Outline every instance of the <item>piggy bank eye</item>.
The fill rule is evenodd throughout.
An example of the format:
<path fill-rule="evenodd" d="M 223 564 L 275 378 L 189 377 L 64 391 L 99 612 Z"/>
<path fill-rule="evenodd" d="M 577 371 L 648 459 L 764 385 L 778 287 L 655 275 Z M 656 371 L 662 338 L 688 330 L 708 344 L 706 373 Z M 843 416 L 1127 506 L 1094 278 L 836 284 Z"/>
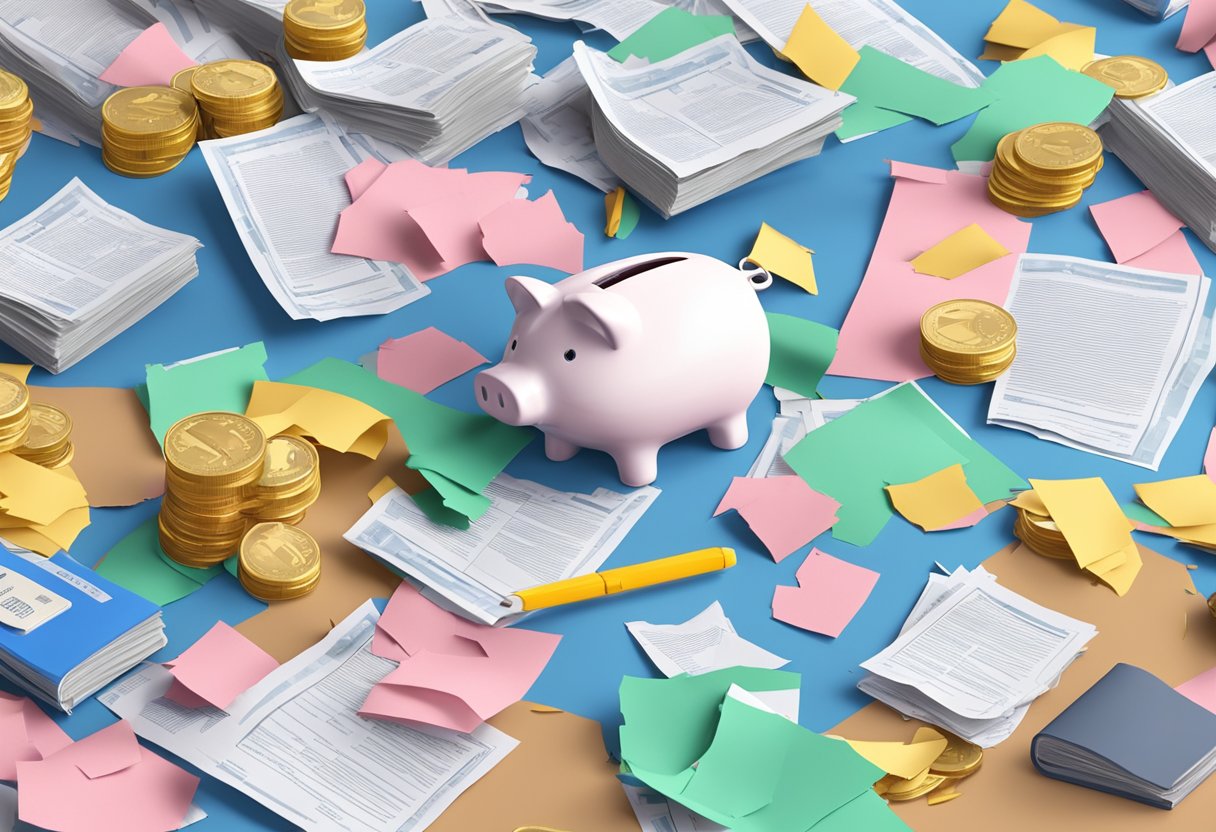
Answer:
<path fill-rule="evenodd" d="M 517 339 L 513 339 L 510 345 L 510 350 L 513 351 L 516 349 L 517 345 Z"/>
<path fill-rule="evenodd" d="M 569 362 L 575 360 L 576 354 L 574 350 L 570 349 L 565 352 L 563 356 L 565 360 Z"/>

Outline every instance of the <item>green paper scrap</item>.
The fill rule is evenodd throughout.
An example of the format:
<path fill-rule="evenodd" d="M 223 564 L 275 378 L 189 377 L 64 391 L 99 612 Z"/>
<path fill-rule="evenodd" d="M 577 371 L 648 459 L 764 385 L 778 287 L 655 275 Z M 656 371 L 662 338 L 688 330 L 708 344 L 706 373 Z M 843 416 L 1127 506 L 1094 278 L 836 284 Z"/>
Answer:
<path fill-rule="evenodd" d="M 470 520 L 476 520 L 489 508 L 489 500 L 480 493 L 534 437 L 534 431 L 502 424 L 488 415 L 467 413 L 434 402 L 410 390 L 385 381 L 355 364 L 330 357 L 282 381 L 329 390 L 363 401 L 392 418 L 401 432 L 410 451 L 407 466 L 419 472 L 441 496 L 443 505 Z"/>
<path fill-rule="evenodd" d="M 863 46 L 859 52 L 860 59 L 841 87 L 841 91 L 852 95 L 865 104 L 928 120 L 938 126 L 954 121 L 981 110 L 992 102 L 992 92 L 985 87 L 976 88 L 963 86 L 938 77 L 869 46 Z"/>
<path fill-rule="evenodd" d="M 268 379 L 264 366 L 267 359 L 266 349 L 261 341 L 246 346 L 169 367 L 159 364 L 146 366 L 146 388 L 141 396 L 149 412 L 152 431 L 163 446 L 165 431 L 180 419 L 198 412 L 216 410 L 244 413 L 255 381 Z"/>
<path fill-rule="evenodd" d="M 753 693 L 800 688 L 801 676 L 794 672 L 743 667 L 732 667 L 695 676 L 682 675 L 667 679 L 659 679 L 624 676 L 620 686 L 620 710 L 626 721 L 620 728 L 622 761 L 662 774 L 675 774 L 690 767 L 710 745 L 718 724 L 718 710 L 732 683 Z"/>
<path fill-rule="evenodd" d="M 877 132 L 912 121 L 912 117 L 871 105 L 858 101 L 848 106 L 842 113 L 842 126 L 836 130 L 835 136 L 841 141 Z"/>
<path fill-rule="evenodd" d="M 163 563 L 201 586 L 218 576 L 223 568 L 222 564 L 217 564 L 207 568 L 193 568 L 176 562 L 165 553 L 158 544 L 157 553 Z"/>
<path fill-rule="evenodd" d="M 951 148 L 956 161 L 988 161 L 994 158 L 997 143 L 1006 134 L 1038 123 L 1060 121 L 1089 125 L 1105 110 L 1113 95 L 1113 88 L 1081 73 L 1066 69 L 1048 55 L 1035 58 L 1008 62 L 999 67 L 985 82 L 982 88 L 992 95 L 993 103 L 982 111 L 968 130 Z"/>
<path fill-rule="evenodd" d="M 661 11 L 607 53 L 610 58 L 622 63 L 632 55 L 655 63 L 674 56 L 690 48 L 725 34 L 734 34 L 733 22 L 728 15 L 695 15 L 673 6 Z"/>
<path fill-rule="evenodd" d="M 817 823 L 810 832 L 857 832 L 861 830 L 868 832 L 912 832 L 911 828 L 896 815 L 884 799 L 871 789 L 842 806 Z"/>
<path fill-rule="evenodd" d="M 224 561 L 223 568 L 234 578 L 239 579 L 239 555 L 233 555 Z"/>
<path fill-rule="evenodd" d="M 640 208 L 637 202 L 626 189 L 623 196 L 620 221 L 615 239 L 626 239 L 636 228 L 640 219 Z M 673 7 L 671 10 L 679 11 Z"/>
<path fill-rule="evenodd" d="M 1013 489 L 1026 488 L 1029 484 L 961 430 L 913 383 L 902 384 L 866 401 L 826 425 L 810 432 L 784 456 L 786 463 L 813 488 L 841 502 L 832 537 L 860 546 L 869 545 L 894 513 L 883 488 L 886 484 L 913 482 L 950 465 L 962 463 L 968 484 L 983 503 L 1010 497 Z"/>
<path fill-rule="evenodd" d="M 443 493 L 436 487 L 423 489 L 409 496 L 418 507 L 431 521 L 437 524 L 450 526 L 466 531 L 470 524 L 470 516 L 479 516 L 488 508 L 489 500 L 482 495 L 473 493 L 434 472 L 421 472 L 431 482 L 442 482 L 447 484 Z M 460 506 L 460 509 L 449 507 L 444 500 L 450 500 L 454 506 Z M 484 507 L 475 502 L 475 497 L 486 503 Z"/>
<path fill-rule="evenodd" d="M 697 756 L 697 764 L 672 774 L 657 773 L 640 765 L 621 748 L 634 777 L 673 800 L 737 832 L 779 832 L 783 830 L 812 830 L 818 823 L 864 795 L 885 772 L 856 753 L 847 743 L 825 737 L 773 714 L 726 696 L 718 713 L 710 711 L 716 725 L 711 743 Z"/>
<path fill-rule="evenodd" d="M 114 545 L 95 569 L 98 574 L 162 607 L 187 596 L 198 590 L 203 584 L 164 563 L 158 537 L 157 518 L 151 518 Z"/>
<path fill-rule="evenodd" d="M 1127 502 L 1120 505 L 1124 514 L 1129 520 L 1155 526 L 1164 527 L 1170 527 L 1170 523 L 1143 504 L 1138 502 Z"/>
<path fill-rule="evenodd" d="M 799 317 L 777 313 L 767 313 L 770 338 L 770 354 L 769 367 L 765 381 L 772 386 L 789 389 L 808 397 L 818 397 L 817 386 L 835 356 L 839 332 L 831 327 Z"/>

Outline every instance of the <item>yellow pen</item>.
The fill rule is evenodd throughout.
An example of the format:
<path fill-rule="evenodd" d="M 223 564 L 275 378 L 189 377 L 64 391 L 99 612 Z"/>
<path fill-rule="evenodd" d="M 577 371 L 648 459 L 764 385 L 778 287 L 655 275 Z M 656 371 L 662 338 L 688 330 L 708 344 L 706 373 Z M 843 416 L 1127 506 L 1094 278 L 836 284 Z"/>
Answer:
<path fill-rule="evenodd" d="M 711 547 L 665 558 L 571 578 L 518 591 L 503 601 L 501 605 L 515 612 L 524 612 L 562 605 L 678 580 L 729 568 L 736 564 L 735 550 L 724 547 Z"/>

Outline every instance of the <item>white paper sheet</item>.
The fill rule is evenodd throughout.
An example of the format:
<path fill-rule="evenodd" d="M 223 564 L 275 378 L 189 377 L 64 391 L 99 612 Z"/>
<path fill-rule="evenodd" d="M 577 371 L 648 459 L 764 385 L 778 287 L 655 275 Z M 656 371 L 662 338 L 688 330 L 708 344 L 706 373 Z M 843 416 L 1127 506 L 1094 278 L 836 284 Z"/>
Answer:
<path fill-rule="evenodd" d="M 772 653 L 738 635 L 719 602 L 715 601 L 702 612 L 685 622 L 678 624 L 654 624 L 643 621 L 626 622 L 626 627 L 659 670 L 669 678 L 684 673 L 695 675 L 736 666 L 776 669 L 788 664 L 789 660 Z"/>
<path fill-rule="evenodd" d="M 545 165 L 565 171 L 587 182 L 603 192 L 611 191 L 621 184 L 620 180 L 602 161 L 595 146 L 590 117 L 590 92 L 572 56 L 566 59 L 547 73 L 542 80 L 529 89 L 526 98 L 527 115 L 520 122 L 525 142 L 533 155 Z"/>

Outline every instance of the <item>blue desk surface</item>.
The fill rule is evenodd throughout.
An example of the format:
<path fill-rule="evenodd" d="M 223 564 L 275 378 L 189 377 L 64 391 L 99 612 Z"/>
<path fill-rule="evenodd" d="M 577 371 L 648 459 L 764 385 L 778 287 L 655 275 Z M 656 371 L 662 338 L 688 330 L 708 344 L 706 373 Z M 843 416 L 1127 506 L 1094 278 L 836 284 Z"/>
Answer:
<path fill-rule="evenodd" d="M 867 702 L 855 689 L 859 663 L 891 641 L 934 563 L 974 566 L 1011 540 L 1012 514 L 999 515 L 971 530 L 928 536 L 896 517 L 871 546 L 860 549 L 823 536 L 815 542 L 826 551 L 882 573 L 872 597 L 839 639 L 824 638 L 770 619 L 773 586 L 791 583 L 803 552 L 776 566 L 737 516 L 710 517 L 732 476 L 744 474 L 767 435 L 776 404 L 766 389 L 749 409 L 750 442 L 734 453 L 713 449 L 702 433 L 673 444 L 660 453 L 660 497 L 609 562 L 619 565 L 712 545 L 734 546 L 740 563 L 728 573 L 539 615 L 528 625 L 564 634 L 564 640 L 528 697 L 602 721 L 616 720 L 620 677 L 656 673 L 622 625 L 626 621 L 682 622 L 718 598 L 742 635 L 791 660 L 789 669 L 803 673 L 802 723 L 815 730 L 825 730 Z M 251 266 L 197 149 L 172 173 L 153 180 L 128 180 L 105 170 L 95 148 L 74 148 L 37 135 L 0 210 L 0 227 L 20 218 L 77 175 L 105 199 L 145 220 L 200 238 L 200 276 L 151 315 L 57 378 L 35 369 L 33 384 L 133 386 L 142 380 L 145 363 L 172 361 L 261 339 L 267 344 L 271 378 L 282 377 L 329 355 L 354 360 L 384 340 L 435 325 L 492 357 L 500 354 L 513 315 L 501 283 L 513 271 L 552 280 L 562 276 L 548 269 L 472 264 L 431 282 L 432 295 L 391 315 L 329 322 L 292 321 L 279 309 Z M 656 250 L 697 250 L 733 262 L 746 252 L 762 219 L 814 249 L 820 293 L 816 298 L 781 282 L 761 296 L 766 308 L 840 326 L 864 271 L 891 191 L 886 158 L 952 168 L 949 145 L 966 130 L 970 119 L 940 128 L 916 121 L 845 146 L 830 138 L 823 155 L 792 166 L 666 222 L 647 210 L 628 241 L 604 238 L 602 195 L 577 179 L 542 166 L 526 151 L 518 126 L 509 127 L 452 162 L 474 170 L 515 170 L 531 173 L 533 197 L 553 188 L 566 214 L 585 234 L 587 265 Z M 984 424 L 991 386 L 956 387 L 930 379 L 923 388 L 974 437 L 1023 475 L 1050 478 L 1102 476 L 1121 501 L 1131 499 L 1133 481 L 1196 474 L 1213 420 L 1216 386 L 1206 381 L 1158 474 Z M 1180 83 L 1210 69 L 1205 58 L 1173 49 L 1183 14 L 1158 24 L 1118 0 L 1035 0 L 1060 19 L 1098 26 L 1098 51 L 1152 56 Z M 1077 209 L 1036 220 L 1029 250 L 1110 259 L 1085 206 L 1141 190 L 1141 184 L 1109 154 L 1106 166 Z M 231 581 L 219 580 L 165 610 L 170 643 L 159 658 L 173 657 L 208 629 L 219 615 L 234 624 L 260 609 Z M 981 52 L 983 34 L 1005 0 L 900 0 L 967 57 Z M 568 463 L 548 463 L 537 440 L 510 465 L 507 472 L 567 490 L 621 487 L 606 456 L 585 452 Z M 230 788 L 205 780 L 196 799 L 210 815 L 199 830 L 289 829 L 290 825 Z M 150 503 L 127 509 L 97 511 L 72 553 L 89 565 L 158 507 Z M 568 56 L 577 28 L 513 15 L 507 20 L 532 36 L 539 50 L 535 69 L 545 71 Z M 372 44 L 421 19 L 421 7 L 406 0 L 368 0 Z M 1179 560 L 1200 565 L 1194 577 L 1201 593 L 1216 591 L 1216 566 L 1206 554 L 1152 538 L 1143 542 Z M 75 738 L 93 732 L 114 719 L 104 707 L 90 700 L 63 724 Z M 870 395 L 886 384 L 830 377 L 820 388 L 827 397 Z M 467 375 L 432 394 L 448 405 L 476 410 Z M 1186 232 L 1205 269 L 1216 275 L 1216 258 Z M 767 65 L 778 65 L 767 47 L 748 48 Z M 608 49 L 614 41 L 598 32 L 586 39 Z M 0 344 L 0 361 L 22 360 Z"/>

